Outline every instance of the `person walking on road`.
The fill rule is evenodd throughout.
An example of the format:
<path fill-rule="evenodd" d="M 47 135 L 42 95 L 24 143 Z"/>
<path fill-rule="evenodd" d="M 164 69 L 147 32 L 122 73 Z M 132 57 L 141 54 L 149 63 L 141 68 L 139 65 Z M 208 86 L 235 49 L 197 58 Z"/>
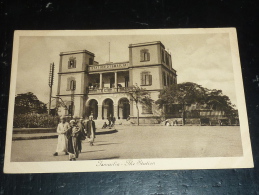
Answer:
<path fill-rule="evenodd" d="M 85 140 L 86 136 L 85 138 L 85 126 L 83 122 L 83 118 L 80 118 L 77 124 L 78 127 L 80 131 L 79 133 L 78 140 L 79 138 L 78 143 L 79 144 L 78 147 L 80 154 L 82 150 L 82 140 Z"/>
<path fill-rule="evenodd" d="M 88 121 L 87 121 L 86 125 L 85 129 L 86 127 L 86 132 L 88 140 L 90 144 L 90 146 L 93 146 L 95 135 L 96 130 L 95 123 L 93 120 L 93 118 L 94 117 L 90 116 Z"/>
<path fill-rule="evenodd" d="M 82 142 L 79 139 L 80 129 L 76 124 L 75 120 L 71 120 L 70 123 L 70 127 L 67 134 L 68 142 L 68 146 L 69 160 L 71 161 L 75 161 L 79 156 L 79 142 Z"/>
<path fill-rule="evenodd" d="M 66 123 L 66 118 L 62 117 L 60 118 L 60 122 L 57 127 L 58 138 L 58 142 L 56 150 L 56 152 L 52 155 L 57 156 L 58 156 L 58 153 L 63 152 L 65 152 L 66 155 L 68 155 L 67 147 L 68 141 L 66 135 L 67 132 L 69 128 L 69 125 L 67 121 Z"/>

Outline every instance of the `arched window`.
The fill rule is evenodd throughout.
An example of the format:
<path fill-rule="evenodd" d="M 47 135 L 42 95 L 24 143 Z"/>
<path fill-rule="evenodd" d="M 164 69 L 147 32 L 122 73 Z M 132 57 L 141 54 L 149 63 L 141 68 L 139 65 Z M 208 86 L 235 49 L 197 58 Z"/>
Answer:
<path fill-rule="evenodd" d="M 142 49 L 140 52 L 140 61 L 142 62 L 146 61 L 150 61 L 150 54 L 148 50 L 149 49 Z"/>
<path fill-rule="evenodd" d="M 76 86 L 76 81 L 75 80 L 71 80 L 70 83 L 70 90 L 75 90 Z"/>
<path fill-rule="evenodd" d="M 68 69 L 75 68 L 76 68 L 76 58 L 72 56 L 69 58 L 68 65 Z"/>
<path fill-rule="evenodd" d="M 152 74 L 151 76 L 150 72 L 146 71 L 143 72 L 142 71 L 140 77 L 141 75 L 141 85 L 148 86 L 152 85 Z"/>
<path fill-rule="evenodd" d="M 71 91 L 76 89 L 76 81 L 74 77 L 69 77 L 67 80 L 67 91 Z"/>

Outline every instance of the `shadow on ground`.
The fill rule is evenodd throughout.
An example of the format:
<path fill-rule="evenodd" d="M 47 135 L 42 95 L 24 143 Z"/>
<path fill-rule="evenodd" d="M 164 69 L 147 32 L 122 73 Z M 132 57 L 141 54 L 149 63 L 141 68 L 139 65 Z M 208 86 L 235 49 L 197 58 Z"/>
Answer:
<path fill-rule="evenodd" d="M 119 132 L 115 129 L 111 129 L 113 130 L 109 130 L 100 132 L 96 132 L 96 136 L 97 135 L 109 134 L 115 133 Z"/>

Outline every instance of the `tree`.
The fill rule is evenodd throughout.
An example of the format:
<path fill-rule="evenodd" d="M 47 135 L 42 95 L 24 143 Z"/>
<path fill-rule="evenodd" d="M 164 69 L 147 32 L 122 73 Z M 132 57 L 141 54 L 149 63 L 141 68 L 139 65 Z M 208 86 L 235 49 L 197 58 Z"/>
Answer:
<path fill-rule="evenodd" d="M 212 89 L 213 90 L 208 90 L 207 97 L 206 95 L 206 100 L 207 108 L 211 109 L 212 110 L 224 111 L 225 115 L 228 117 L 234 117 L 236 116 L 235 105 L 232 104 L 230 98 L 222 93 L 222 90 Z"/>
<path fill-rule="evenodd" d="M 158 104 L 160 109 L 164 109 L 165 106 L 171 106 L 179 103 L 182 107 L 182 114 L 183 124 L 185 124 L 186 105 L 194 104 L 194 103 L 202 105 L 205 108 L 212 110 L 224 111 L 225 115 L 228 117 L 235 117 L 237 112 L 234 108 L 235 106 L 231 102 L 229 97 L 223 94 L 221 90 L 213 89 L 208 89 L 201 86 L 195 83 L 189 82 L 184 83 L 172 85 L 164 89 L 160 92 L 159 99 L 154 103 Z"/>
<path fill-rule="evenodd" d="M 36 113 L 40 114 L 48 112 L 47 111 L 47 109 L 46 104 L 38 100 L 37 96 L 35 95 L 31 92 L 26 92 L 28 93 L 24 93 L 16 95 L 15 99 L 15 103 L 14 112 L 16 114 L 23 114 L 32 113 Z"/>
<path fill-rule="evenodd" d="M 184 83 L 178 84 L 174 84 L 166 88 L 161 91 L 160 92 L 159 98 L 155 103 L 159 105 L 159 108 L 164 110 L 165 106 L 172 106 L 175 104 L 180 104 L 182 107 L 182 114 L 183 126 L 185 123 L 186 113 L 185 109 L 187 104 L 200 103 L 202 104 L 205 103 L 206 92 L 207 90 L 200 85 L 190 82 L 186 82 Z"/>
<path fill-rule="evenodd" d="M 139 125 L 139 104 L 145 105 L 146 106 L 151 107 L 152 105 L 153 100 L 150 97 L 150 93 L 145 89 L 140 87 L 136 84 L 131 87 L 128 88 L 127 94 L 129 94 L 130 98 L 130 100 L 134 102 L 136 106 L 137 112 L 137 125 Z"/>

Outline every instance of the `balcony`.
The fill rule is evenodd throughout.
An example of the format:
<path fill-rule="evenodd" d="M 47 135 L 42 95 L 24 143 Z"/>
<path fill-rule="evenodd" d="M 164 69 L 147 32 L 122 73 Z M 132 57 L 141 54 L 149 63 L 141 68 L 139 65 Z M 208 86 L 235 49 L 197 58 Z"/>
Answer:
<path fill-rule="evenodd" d="M 128 69 L 129 67 L 129 63 L 127 60 L 126 62 L 110 63 L 94 65 L 89 65 L 89 72 L 107 71 L 116 70 L 121 70 Z"/>
<path fill-rule="evenodd" d="M 102 89 L 92 88 L 88 89 L 89 93 L 89 94 L 93 94 L 106 93 L 115 93 L 120 92 L 118 93 L 122 92 L 126 92 L 131 88 L 125 87 L 111 88 L 105 87 Z"/>

